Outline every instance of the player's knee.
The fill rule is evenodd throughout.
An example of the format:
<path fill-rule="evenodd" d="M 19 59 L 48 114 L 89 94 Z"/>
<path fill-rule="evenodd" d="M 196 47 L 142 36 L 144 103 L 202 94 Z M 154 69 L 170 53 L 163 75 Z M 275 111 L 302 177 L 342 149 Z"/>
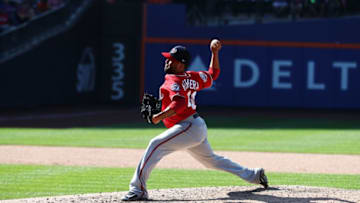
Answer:
<path fill-rule="evenodd" d="M 203 158 L 203 162 L 206 167 L 209 168 L 217 169 L 219 164 L 218 163 L 217 159 L 216 161 L 216 156 L 214 155 L 210 155 L 212 156 L 204 157 Z"/>
<path fill-rule="evenodd" d="M 150 140 L 149 145 L 151 147 L 156 147 L 161 143 L 161 139 L 153 138 L 154 139 Z"/>

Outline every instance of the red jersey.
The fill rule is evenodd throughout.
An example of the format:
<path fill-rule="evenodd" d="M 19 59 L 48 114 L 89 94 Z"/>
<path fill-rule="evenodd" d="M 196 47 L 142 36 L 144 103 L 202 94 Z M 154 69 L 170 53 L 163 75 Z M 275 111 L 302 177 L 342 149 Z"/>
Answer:
<path fill-rule="evenodd" d="M 168 107 L 172 101 L 175 96 L 179 96 L 185 98 L 185 102 L 186 108 L 180 112 L 176 112 L 176 114 L 163 120 L 164 125 L 168 128 L 172 127 L 174 125 L 180 121 L 190 116 L 196 112 L 196 105 L 195 101 L 196 93 L 201 90 L 205 88 L 212 87 L 213 79 L 210 73 L 206 71 L 194 72 L 196 71 L 186 71 L 185 73 L 180 75 L 170 74 L 166 74 L 164 82 L 160 88 L 159 97 L 162 102 L 162 111 Z"/>

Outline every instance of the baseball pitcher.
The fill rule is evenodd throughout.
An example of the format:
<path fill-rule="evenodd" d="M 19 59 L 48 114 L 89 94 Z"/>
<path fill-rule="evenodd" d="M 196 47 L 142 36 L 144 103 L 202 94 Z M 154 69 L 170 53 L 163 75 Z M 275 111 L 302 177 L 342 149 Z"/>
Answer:
<path fill-rule="evenodd" d="M 145 94 L 143 100 L 141 111 L 143 117 L 148 122 L 154 124 L 158 124 L 161 120 L 168 129 L 151 140 L 141 160 L 137 167 L 130 184 L 130 189 L 127 195 L 122 198 L 123 201 L 131 201 L 148 200 L 148 196 L 146 183 L 152 170 L 159 161 L 165 156 L 177 150 L 186 150 L 197 160 L 207 167 L 225 171 L 236 175 L 248 182 L 256 184 L 260 184 L 266 189 L 268 185 L 267 177 L 265 175 L 264 169 L 260 168 L 253 169 L 244 167 L 224 157 L 215 154 L 211 148 L 207 139 L 207 128 L 206 124 L 196 111 L 196 96 L 197 92 L 205 88 L 211 87 L 214 80 L 218 78 L 220 72 L 219 57 L 219 52 L 221 48 L 221 42 L 215 38 L 210 44 L 211 58 L 208 71 L 202 71 L 198 72 L 190 71 L 185 71 L 190 61 L 190 54 L 184 46 L 176 46 L 169 51 L 161 54 L 166 58 L 164 70 L 166 74 L 164 82 L 160 88 L 159 95 L 159 103 L 154 96 Z"/>

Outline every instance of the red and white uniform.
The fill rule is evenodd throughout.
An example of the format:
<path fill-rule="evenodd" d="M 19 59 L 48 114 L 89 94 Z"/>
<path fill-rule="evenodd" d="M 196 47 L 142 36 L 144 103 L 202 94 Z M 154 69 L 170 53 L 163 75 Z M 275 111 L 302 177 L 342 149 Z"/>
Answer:
<path fill-rule="evenodd" d="M 190 116 L 196 112 L 196 105 L 195 101 L 196 93 L 201 90 L 205 88 L 211 87 L 213 82 L 212 75 L 207 71 L 196 72 L 192 71 L 188 71 L 181 75 L 169 74 L 165 75 L 165 81 L 160 88 L 159 96 L 162 101 L 162 111 L 169 107 L 175 110 L 176 115 L 167 118 L 162 121 L 167 128 L 171 127 L 180 121 Z M 183 102 L 173 103 L 174 99 L 177 96 L 184 98 Z"/>
<path fill-rule="evenodd" d="M 205 121 L 200 117 L 191 116 L 196 112 L 195 96 L 197 92 L 204 88 L 211 87 L 212 83 L 219 75 L 219 70 L 210 68 L 209 71 L 204 71 L 198 72 L 188 71 L 181 75 L 167 74 L 165 77 L 165 81 L 160 88 L 160 99 L 162 99 L 162 110 L 169 108 L 174 110 L 176 114 L 163 120 L 164 124 L 168 129 L 151 140 L 142 159 L 138 165 L 130 184 L 130 191 L 142 197 L 148 197 L 146 185 L 149 175 L 157 163 L 165 156 L 177 150 L 186 150 L 194 158 L 207 167 L 225 171 L 234 174 L 247 181 L 253 183 L 258 183 L 259 169 L 249 169 L 238 164 L 224 157 L 214 154 L 207 139 L 207 127 Z"/>

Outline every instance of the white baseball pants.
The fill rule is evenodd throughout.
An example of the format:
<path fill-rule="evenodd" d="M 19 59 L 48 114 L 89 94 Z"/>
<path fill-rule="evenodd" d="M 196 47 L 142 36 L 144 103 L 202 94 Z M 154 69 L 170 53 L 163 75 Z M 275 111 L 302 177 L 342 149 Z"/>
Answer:
<path fill-rule="evenodd" d="M 258 183 L 256 176 L 257 170 L 244 167 L 224 157 L 214 154 L 207 139 L 207 127 L 204 121 L 201 117 L 190 116 L 186 119 L 173 126 L 151 140 L 136 170 L 130 183 L 130 191 L 140 195 L 141 194 L 147 197 L 146 182 L 152 170 L 159 161 L 165 156 L 177 150 L 186 150 L 197 160 L 207 167 L 210 168 L 221 170 L 234 174 L 251 183 Z"/>

